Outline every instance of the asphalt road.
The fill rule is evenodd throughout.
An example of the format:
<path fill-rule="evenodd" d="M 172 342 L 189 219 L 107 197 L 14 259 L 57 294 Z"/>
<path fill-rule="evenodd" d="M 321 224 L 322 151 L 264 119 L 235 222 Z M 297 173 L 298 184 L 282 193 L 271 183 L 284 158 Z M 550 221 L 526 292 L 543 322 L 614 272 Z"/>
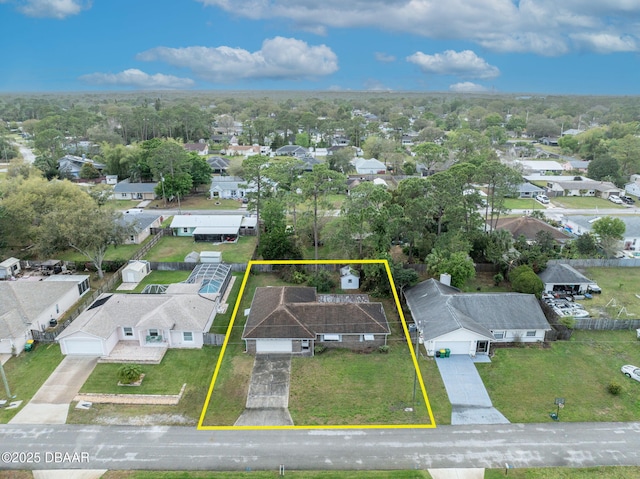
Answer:
<path fill-rule="evenodd" d="M 517 468 L 554 466 L 579 467 L 602 465 L 640 465 L 640 423 L 557 423 L 478 426 L 444 426 L 434 429 L 268 430 L 202 431 L 185 427 L 111 427 L 63 425 L 35 426 L 0 425 L 0 469 L 147 469 L 170 470 L 276 470 L 282 465 L 287 469 L 312 470 L 336 470 L 345 469 L 378 470 L 442 468 L 504 468 L 507 463 Z"/>

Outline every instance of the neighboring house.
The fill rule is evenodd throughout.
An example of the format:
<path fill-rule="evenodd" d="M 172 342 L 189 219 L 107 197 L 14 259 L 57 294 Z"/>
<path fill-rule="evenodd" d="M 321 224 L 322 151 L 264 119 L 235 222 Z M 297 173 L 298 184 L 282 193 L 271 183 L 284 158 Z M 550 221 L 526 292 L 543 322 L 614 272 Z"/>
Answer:
<path fill-rule="evenodd" d="M 127 180 L 117 183 L 114 187 L 111 199 L 118 200 L 154 200 L 156 197 L 155 189 L 158 184 L 157 182 L 151 183 L 131 183 Z"/>
<path fill-rule="evenodd" d="M 564 167 L 565 171 L 576 171 L 581 173 L 585 173 L 588 171 L 589 161 L 583 160 L 574 159 L 570 159 L 564 163 Z"/>
<path fill-rule="evenodd" d="M 14 257 L 10 257 L 0 263 L 0 279 L 8 279 L 14 277 L 21 272 L 20 260 Z"/>
<path fill-rule="evenodd" d="M 140 244 L 151 235 L 151 228 L 161 228 L 163 217 L 157 214 L 137 213 L 123 215 L 119 220 L 124 225 L 130 225 L 134 228 L 132 234 L 125 238 L 125 244 Z"/>
<path fill-rule="evenodd" d="M 588 278 L 569 265 L 562 263 L 556 264 L 549 264 L 545 270 L 538 274 L 544 285 L 544 292 L 565 291 L 570 291 L 574 293 L 583 293 L 587 292 L 590 285 L 595 285 L 596 282 Z"/>
<path fill-rule="evenodd" d="M 134 260 L 130 260 L 126 266 L 122 270 L 122 275 L 121 273 L 123 283 L 139 283 L 151 272 L 150 263 L 147 261 Z"/>
<path fill-rule="evenodd" d="M 630 176 L 630 183 L 625 184 L 625 192 L 632 195 L 636 196 L 640 196 L 640 175 L 636 174 Z"/>
<path fill-rule="evenodd" d="M 516 188 L 516 192 L 519 198 L 533 198 L 539 194 L 543 194 L 545 191 L 544 189 L 530 183 L 527 182 L 519 184 Z"/>
<path fill-rule="evenodd" d="M 90 288 L 88 275 L 56 275 L 40 281 L 30 281 L 24 280 L 0 282 L 0 339 L 0 354 L 17 354 L 22 351 L 27 340 L 32 339 L 31 330 L 43 331 L 50 326 L 50 322 L 59 320 Z"/>
<path fill-rule="evenodd" d="M 513 293 L 463 293 L 458 289 L 444 284 L 434 279 L 429 279 L 405 291 L 404 295 L 412 316 L 422 337 L 428 355 L 432 356 L 441 349 L 449 349 L 452 354 L 461 354 L 473 357 L 479 354 L 488 354 L 492 343 L 528 342 L 543 342 L 547 331 L 551 329 L 540 306 L 538 299 L 532 294 Z"/>
<path fill-rule="evenodd" d="M 624 236 L 621 242 L 621 248 L 627 251 L 640 251 L 640 217 L 633 215 L 621 215 L 615 217 L 621 220 L 625 225 L 625 229 Z M 592 229 L 593 223 L 602 217 L 594 215 L 570 215 L 563 218 L 563 227 L 568 231 L 578 236 L 587 233 L 592 233 Z"/>
<path fill-rule="evenodd" d="M 315 288 L 303 287 L 258 287 L 255 292 L 242 336 L 249 354 L 272 353 L 286 353 L 312 356 L 316 345 L 347 348 L 357 350 L 365 350 L 386 344 L 390 330 L 382 304 L 369 302 L 367 295 L 317 295 Z M 348 302 L 352 297 L 355 302 Z"/>
<path fill-rule="evenodd" d="M 308 149 L 301 146 L 295 145 L 286 145 L 279 148 L 275 151 L 275 156 L 291 156 L 299 158 L 302 158 L 308 155 Z"/>
<path fill-rule="evenodd" d="M 209 190 L 211 199 L 217 198 L 224 199 L 238 199 L 246 197 L 248 193 L 256 191 L 256 187 L 252 184 L 248 184 L 243 178 L 232 176 L 223 176 L 219 177 L 212 177 L 211 185 Z"/>
<path fill-rule="evenodd" d="M 593 196 L 607 199 L 612 195 L 619 195 L 623 194 L 623 190 L 611 182 L 593 180 L 587 177 L 581 176 L 553 176 L 531 175 L 524 178 L 531 182 L 545 182 L 547 195 L 551 197 L 560 196 L 576 196 L 591 197 Z"/>
<path fill-rule="evenodd" d="M 209 151 L 208 144 L 204 142 L 199 142 L 197 143 L 188 143 L 184 144 L 184 149 L 190 152 L 195 152 L 199 155 L 201 156 L 205 156 L 209 154 Z"/>
<path fill-rule="evenodd" d="M 57 338 L 63 354 L 72 356 L 83 355 L 106 357 L 120 341 L 144 347 L 173 348 L 201 348 L 204 340 L 204 333 L 208 332 L 214 320 L 218 303 L 218 296 L 208 298 L 198 292 L 200 284 L 176 284 L 169 286 L 164 294 L 103 294 L 86 310 L 79 315 Z"/>
<path fill-rule="evenodd" d="M 230 160 L 217 156 L 213 156 L 206 160 L 212 170 L 212 174 L 225 174 L 230 164 Z"/>
<path fill-rule="evenodd" d="M 516 160 L 515 163 L 521 165 L 524 171 L 530 174 L 539 174 L 544 175 L 550 173 L 560 173 L 564 170 L 563 165 L 558 162 L 554 161 L 544 160 Z"/>
<path fill-rule="evenodd" d="M 261 154 L 261 147 L 258 145 L 245 146 L 243 145 L 235 145 L 231 144 L 223 151 L 220 153 L 232 156 L 243 156 L 246 158 L 257 155 Z"/>
<path fill-rule="evenodd" d="M 538 141 L 543 144 L 549 146 L 558 146 L 558 138 L 556 137 L 543 137 Z"/>
<path fill-rule="evenodd" d="M 359 289 L 360 276 L 358 271 L 353 269 L 349 266 L 345 266 L 340 269 L 340 275 L 341 289 L 346 290 L 355 289 Z"/>
<path fill-rule="evenodd" d="M 572 237 L 557 228 L 555 228 L 543 221 L 530 216 L 522 216 L 513 218 L 499 218 L 494 226 L 496 230 L 501 229 L 509 231 L 515 240 L 523 235 L 529 243 L 535 242 L 537 233 L 541 231 L 548 232 L 558 243 L 563 244 L 572 239 Z"/>
<path fill-rule="evenodd" d="M 248 217 L 240 215 L 175 215 L 170 226 L 173 231 L 174 236 L 188 236 L 193 237 L 195 241 L 220 242 L 236 242 L 239 235 L 251 235 L 255 234 L 257 221 L 256 217 Z"/>
<path fill-rule="evenodd" d="M 314 166 L 321 163 L 321 161 L 308 154 L 298 158 L 302 161 L 302 163 L 301 167 L 302 171 L 308 171 L 308 172 L 312 171 Z"/>
<path fill-rule="evenodd" d="M 386 174 L 386 168 L 385 164 L 374 158 L 368 159 L 361 158 L 357 158 L 353 163 L 358 174 L 364 174 L 368 175 L 379 174 Z"/>
<path fill-rule="evenodd" d="M 96 162 L 83 156 L 82 157 L 71 155 L 66 155 L 58 160 L 58 169 L 63 175 L 74 178 L 80 178 L 81 167 L 89 163 L 101 173 L 105 166 L 104 164 Z"/>

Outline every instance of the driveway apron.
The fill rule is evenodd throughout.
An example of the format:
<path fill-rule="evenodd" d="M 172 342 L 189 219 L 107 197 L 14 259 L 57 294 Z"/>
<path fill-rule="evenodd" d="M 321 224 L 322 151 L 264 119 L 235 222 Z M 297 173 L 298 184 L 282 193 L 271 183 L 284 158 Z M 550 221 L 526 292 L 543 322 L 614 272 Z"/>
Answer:
<path fill-rule="evenodd" d="M 289 388 L 290 383 L 291 355 L 263 354 L 258 354 L 255 358 L 246 403 L 246 408 L 235 424 L 239 426 L 294 425 L 288 410 Z"/>
<path fill-rule="evenodd" d="M 509 422 L 493 405 L 472 359 L 466 355 L 453 355 L 447 358 L 436 358 L 436 362 L 445 386 L 452 408 L 451 425 L 471 424 L 500 424 Z"/>
<path fill-rule="evenodd" d="M 97 364 L 97 357 L 74 357 L 66 356 L 55 370 L 39 389 L 28 404 L 9 422 L 13 424 L 65 424 L 70 404 Z"/>

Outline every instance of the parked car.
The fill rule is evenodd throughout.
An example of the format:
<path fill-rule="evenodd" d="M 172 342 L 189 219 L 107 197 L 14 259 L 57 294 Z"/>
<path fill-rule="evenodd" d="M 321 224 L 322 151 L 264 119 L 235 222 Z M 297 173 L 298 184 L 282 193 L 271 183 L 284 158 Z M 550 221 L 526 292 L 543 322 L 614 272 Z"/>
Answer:
<path fill-rule="evenodd" d="M 627 376 L 627 377 L 637 380 L 635 381 L 640 381 L 640 368 L 637 367 L 633 365 L 625 365 L 621 367 L 621 372 Z"/>
<path fill-rule="evenodd" d="M 631 205 L 635 203 L 635 200 L 632 198 L 628 196 L 620 196 L 620 199 L 626 204 Z"/>
<path fill-rule="evenodd" d="M 619 196 L 615 195 L 610 195 L 608 199 L 612 202 L 616 204 L 622 204 L 624 203 L 622 199 Z"/>
<path fill-rule="evenodd" d="M 543 194 L 540 194 L 535 197 L 535 198 L 537 201 L 543 204 L 549 204 L 550 201 L 548 197 L 547 196 Z"/>
<path fill-rule="evenodd" d="M 600 294 L 602 291 L 600 287 L 596 284 L 589 284 L 587 287 L 587 292 L 593 294 Z"/>

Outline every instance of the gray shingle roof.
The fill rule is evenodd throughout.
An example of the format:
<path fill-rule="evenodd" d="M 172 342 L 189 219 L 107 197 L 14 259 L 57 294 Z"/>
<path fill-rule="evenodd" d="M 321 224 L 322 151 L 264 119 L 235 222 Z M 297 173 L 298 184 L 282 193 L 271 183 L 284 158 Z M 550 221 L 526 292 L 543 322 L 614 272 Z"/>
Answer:
<path fill-rule="evenodd" d="M 538 275 L 545 284 L 549 283 L 558 284 L 569 284 L 576 285 L 574 284 L 595 283 L 594 281 L 588 278 L 568 264 L 561 263 L 559 264 L 554 264 L 548 265 L 546 269 Z"/>
<path fill-rule="evenodd" d="M 127 181 L 123 181 L 116 184 L 113 191 L 115 193 L 155 193 L 155 188 L 158 184 L 157 182 L 153 183 L 131 183 Z"/>

